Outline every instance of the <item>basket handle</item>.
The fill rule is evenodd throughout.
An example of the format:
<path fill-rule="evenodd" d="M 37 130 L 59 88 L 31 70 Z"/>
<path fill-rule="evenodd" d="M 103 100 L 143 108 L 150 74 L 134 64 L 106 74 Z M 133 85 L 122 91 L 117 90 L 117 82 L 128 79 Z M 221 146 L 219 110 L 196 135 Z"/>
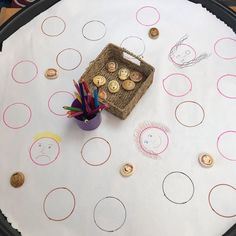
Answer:
<path fill-rule="evenodd" d="M 142 57 L 137 55 L 136 55 L 125 48 L 122 48 L 123 54 L 125 52 L 126 53 L 133 57 L 142 63 L 146 63 L 142 60 Z"/>

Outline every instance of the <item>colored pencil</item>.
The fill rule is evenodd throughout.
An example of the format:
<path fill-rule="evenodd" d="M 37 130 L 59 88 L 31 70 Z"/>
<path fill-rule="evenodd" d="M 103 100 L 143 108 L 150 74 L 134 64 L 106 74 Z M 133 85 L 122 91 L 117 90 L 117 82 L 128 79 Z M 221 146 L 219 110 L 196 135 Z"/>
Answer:
<path fill-rule="evenodd" d="M 73 111 L 81 112 L 82 110 L 80 108 L 74 107 L 64 106 L 62 107 L 66 110 Z"/>
<path fill-rule="evenodd" d="M 79 83 L 81 97 L 82 103 L 82 110 L 86 113 L 87 113 L 86 110 L 85 97 L 83 88 L 83 84 L 81 83 Z"/>
<path fill-rule="evenodd" d="M 94 96 L 94 102 L 95 108 L 98 108 L 99 107 L 98 94 L 98 90 L 96 87 L 96 90 L 95 88 L 93 92 Z"/>

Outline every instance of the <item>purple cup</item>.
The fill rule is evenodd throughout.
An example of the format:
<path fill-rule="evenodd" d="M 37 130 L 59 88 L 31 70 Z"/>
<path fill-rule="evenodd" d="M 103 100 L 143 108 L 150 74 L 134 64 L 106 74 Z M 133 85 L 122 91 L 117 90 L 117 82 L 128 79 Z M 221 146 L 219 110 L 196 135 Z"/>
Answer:
<path fill-rule="evenodd" d="M 100 124 L 102 119 L 101 116 L 101 112 L 99 112 L 97 113 L 91 117 L 92 118 L 85 121 L 83 120 L 79 117 L 74 117 L 76 121 L 78 126 L 83 130 L 87 130 L 87 131 L 96 129 Z M 81 108 L 81 105 L 77 99 L 75 100 L 74 100 L 71 106 L 74 107 Z"/>

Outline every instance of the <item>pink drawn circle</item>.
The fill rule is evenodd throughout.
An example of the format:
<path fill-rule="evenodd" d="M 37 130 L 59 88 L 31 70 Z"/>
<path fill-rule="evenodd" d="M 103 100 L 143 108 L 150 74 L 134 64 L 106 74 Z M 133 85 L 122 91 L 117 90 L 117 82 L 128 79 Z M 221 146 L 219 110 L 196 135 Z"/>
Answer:
<path fill-rule="evenodd" d="M 73 94 L 67 91 L 58 91 L 54 93 L 50 96 L 50 97 L 48 101 L 48 107 L 51 112 L 55 115 L 60 116 L 66 116 L 67 112 L 68 111 L 63 110 L 63 106 L 66 105 L 67 105 L 69 104 L 61 104 L 61 108 L 62 112 L 59 113 L 59 112 L 53 110 L 53 107 L 51 103 L 53 98 L 55 98 L 53 97 L 61 94 L 67 94 L 71 96 L 72 97 L 71 101 L 69 105 L 70 105 L 72 101 L 73 103 L 73 101 L 75 98 Z"/>
<path fill-rule="evenodd" d="M 169 144 L 169 138 L 166 132 L 162 129 L 156 126 L 152 125 L 150 126 L 145 128 L 139 133 L 138 137 L 138 141 L 142 151 L 147 154 L 149 155 L 156 156 L 157 156 L 162 153 L 166 150 Z M 142 135 L 148 130 L 150 129 L 156 129 L 162 133 L 163 133 L 166 139 L 166 142 L 160 150 L 155 152 L 151 151 L 145 147 L 141 140 L 142 139 Z M 160 144 L 158 145 L 158 149 L 161 145 L 163 140 L 159 137 L 159 140 Z"/>
<path fill-rule="evenodd" d="M 184 64 L 190 62 L 188 61 L 194 60 L 197 56 L 197 54 L 194 48 L 191 46 L 187 44 L 181 43 L 183 44 L 178 45 L 178 47 L 176 51 L 173 49 L 177 46 L 176 45 L 171 48 L 170 53 L 171 51 L 170 55 L 170 59 L 174 64 L 179 66 L 184 65 Z M 181 60 L 184 60 L 184 56 L 183 53 L 180 53 L 181 49 L 180 49 L 182 46 L 182 51 L 184 46 L 185 48 L 184 52 L 189 52 L 189 54 L 187 54 L 187 56 L 191 54 L 192 52 L 192 57 L 186 61 L 180 62 L 182 63 L 177 62 L 178 59 L 182 57 L 183 59 Z"/>
<path fill-rule="evenodd" d="M 152 6 L 144 6 L 139 9 L 138 10 L 136 13 L 136 18 L 137 22 L 144 26 L 152 26 L 158 23 L 160 19 L 160 14 L 158 10 L 156 8 Z M 141 14 L 141 13 L 146 11 L 149 10 L 149 11 L 151 10 L 155 12 L 153 13 L 157 16 L 153 17 L 157 19 L 155 19 L 151 22 L 145 22 L 145 23 L 140 19 L 139 18 L 139 14 Z M 150 13 L 151 12 L 147 13 L 150 14 Z"/>
<path fill-rule="evenodd" d="M 230 157 L 224 153 L 224 150 L 222 150 L 222 146 L 220 149 L 220 143 L 222 140 L 223 136 L 230 134 L 236 135 L 236 131 L 232 130 L 228 130 L 230 131 L 226 131 L 220 134 L 217 139 L 217 147 L 218 151 L 221 155 L 224 158 L 230 161 L 236 161 L 236 156 L 232 157 Z M 236 143 L 232 145 L 232 148 L 234 148 Z"/>
<path fill-rule="evenodd" d="M 27 105 L 23 103 L 14 103 L 6 107 L 3 113 L 3 121 L 6 126 L 12 129 L 19 129 L 24 127 L 30 122 L 32 115 L 32 113 L 31 108 Z M 14 109 L 16 109 L 17 106 L 19 108 L 20 106 L 26 109 L 26 111 L 28 118 L 21 124 L 16 125 L 12 124 L 11 123 L 8 119 L 7 117 L 7 113 L 13 108 Z M 15 114 L 15 117 L 17 117 L 17 114 Z"/>
<path fill-rule="evenodd" d="M 45 18 L 41 25 L 41 29 L 44 34 L 50 37 L 55 37 L 60 35 L 64 32 L 66 28 L 66 24 L 64 20 L 60 17 L 56 16 L 49 16 L 51 17 L 47 17 L 46 20 Z M 52 19 L 56 20 L 55 19 L 59 20 L 58 23 L 60 23 L 60 21 L 63 25 L 62 29 L 57 33 L 51 33 L 51 34 L 47 32 L 46 32 L 45 28 L 44 28 L 48 21 L 52 20 Z"/>
<path fill-rule="evenodd" d="M 38 69 L 37 65 L 33 62 L 29 60 L 23 60 L 19 62 L 13 67 L 11 74 L 13 80 L 17 83 L 22 84 L 26 84 L 30 82 L 36 78 L 38 74 Z M 26 66 L 28 64 L 33 67 L 34 71 L 35 70 L 34 74 L 30 78 L 25 81 L 21 81 L 18 79 L 17 78 L 17 74 L 16 70 L 19 69 L 17 68 L 23 65 Z M 28 73 L 23 72 L 26 74 Z M 27 69 L 23 70 L 26 71 L 26 70 Z M 24 77 L 26 76 L 25 74 Z"/>
<path fill-rule="evenodd" d="M 56 188 L 50 191 L 46 196 L 43 203 L 43 209 L 44 213 L 49 220 L 56 221 L 56 222 L 63 221 L 70 217 L 73 213 L 75 209 L 76 203 L 76 199 L 74 193 L 72 191 L 65 187 L 59 187 L 57 188 Z M 62 190 L 68 192 L 71 196 L 72 197 L 73 205 L 68 214 L 63 217 L 59 218 L 57 218 L 49 216 L 49 215 L 46 208 L 47 199 L 48 199 L 50 195 L 57 191 L 61 191 Z"/>
<path fill-rule="evenodd" d="M 163 87 L 167 94 L 171 95 L 169 96 L 178 97 L 182 97 L 188 94 L 192 89 L 192 83 L 190 79 L 186 75 L 179 73 L 175 73 L 171 74 L 168 76 L 162 81 Z M 167 82 L 167 80 L 176 78 L 175 76 L 180 76 L 184 78 L 189 84 L 189 88 L 186 90 L 188 91 L 186 91 L 181 94 L 175 94 L 169 91 L 166 87 L 165 82 Z M 174 77 L 174 78 L 172 77 L 173 75 Z"/>
<path fill-rule="evenodd" d="M 214 50 L 217 56 L 223 59 L 227 60 L 231 60 L 236 59 L 236 55 L 231 56 L 227 56 L 223 55 L 218 51 L 217 51 L 218 49 L 217 48 L 218 44 L 223 42 L 224 41 L 228 41 L 226 40 L 233 41 L 234 45 L 235 43 L 235 49 L 236 47 L 236 39 L 230 38 L 231 37 L 226 37 L 224 38 L 219 39 L 215 42 L 214 46 Z"/>
<path fill-rule="evenodd" d="M 30 159 L 31 159 L 34 164 L 41 166 L 46 166 L 52 163 L 57 160 L 58 157 L 60 153 L 60 146 L 58 142 L 52 138 L 48 137 L 45 137 L 41 138 L 32 143 L 32 144 L 29 150 Z M 41 150 L 37 153 L 40 154 L 35 157 L 35 152 L 33 155 L 33 149 L 35 149 L 38 143 L 38 145 L 39 145 L 41 141 L 45 141 L 45 139 L 48 140 L 50 140 L 50 145 L 55 144 L 55 148 L 56 152 L 54 155 L 54 158 L 50 159 L 49 152 L 48 154 L 44 152 L 45 153 L 41 153 Z M 43 163 L 39 163 L 41 162 L 37 161 L 38 157 L 46 157 L 50 160 L 45 162 Z"/>
<path fill-rule="evenodd" d="M 217 84 L 217 89 L 221 95 L 225 97 L 226 98 L 232 99 L 236 99 L 236 95 L 234 96 L 230 96 L 225 94 L 220 87 L 220 84 L 224 82 L 222 81 L 227 78 L 225 77 L 234 77 L 234 79 L 236 79 L 236 75 L 230 74 L 226 74 L 222 76 L 218 79 Z"/>
<path fill-rule="evenodd" d="M 213 190 L 214 190 L 219 187 L 225 186 L 226 187 L 232 188 L 235 192 L 236 190 L 236 188 L 235 188 L 232 186 L 228 184 L 218 184 L 214 186 L 210 191 L 208 195 L 208 201 L 209 205 L 213 212 L 214 212 L 218 215 L 225 218 L 231 218 L 236 217 L 236 213 L 232 215 L 224 215 L 223 213 L 219 213 L 213 206 L 211 201 L 211 197 Z"/>
<path fill-rule="evenodd" d="M 176 107 L 175 112 L 175 117 L 178 122 L 182 125 L 186 127 L 189 127 L 190 128 L 198 126 L 203 123 L 203 122 L 205 118 L 205 112 L 202 106 L 198 103 L 194 101 L 186 101 L 182 102 Z M 187 124 L 179 118 L 178 113 L 177 115 L 178 111 L 182 105 L 186 105 L 187 104 L 192 104 L 199 108 L 200 108 L 200 109 L 202 113 L 202 117 L 198 122 L 191 124 Z"/>
<path fill-rule="evenodd" d="M 100 166 L 104 164 L 110 159 L 111 153 L 111 146 L 109 142 L 105 139 L 101 137 L 95 137 L 91 138 L 85 142 L 81 150 L 81 154 L 82 158 L 88 165 L 95 166 Z M 84 150 L 86 146 L 90 142 L 95 140 L 99 140 L 103 142 L 105 143 L 103 144 L 106 144 L 109 150 L 107 156 L 105 156 L 104 160 L 99 163 L 93 163 L 87 160 L 85 154 L 84 155 Z M 94 156 L 95 158 L 96 156 L 96 151 Z M 93 148 L 92 146 L 91 148 Z"/>
<path fill-rule="evenodd" d="M 82 61 L 82 57 L 81 53 L 77 50 L 73 48 L 67 48 L 65 49 L 58 53 L 58 54 L 56 58 L 56 62 L 59 67 L 64 70 L 69 71 L 74 70 L 79 67 Z M 77 62 L 78 63 L 71 66 L 66 66 L 61 64 L 64 64 L 60 62 L 61 58 L 63 55 L 64 54 L 68 53 L 68 51 L 71 55 L 70 56 L 72 59 L 72 53 L 78 54 L 77 55 L 78 58 L 76 60 Z"/>

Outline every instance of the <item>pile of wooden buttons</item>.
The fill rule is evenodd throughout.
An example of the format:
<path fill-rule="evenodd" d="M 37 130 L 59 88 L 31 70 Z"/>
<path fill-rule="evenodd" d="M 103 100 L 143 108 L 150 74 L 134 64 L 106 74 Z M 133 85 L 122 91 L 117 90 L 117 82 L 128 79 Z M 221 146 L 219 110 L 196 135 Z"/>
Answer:
<path fill-rule="evenodd" d="M 109 73 L 113 73 L 118 71 L 117 75 L 120 80 L 123 81 L 121 85 L 122 86 L 124 90 L 129 91 L 133 90 L 135 87 L 135 83 L 136 83 L 140 82 L 143 78 L 142 74 L 140 72 L 136 71 L 130 71 L 127 67 L 123 67 L 118 70 L 118 63 L 114 61 L 110 61 L 106 64 L 106 68 Z M 120 89 L 120 85 L 118 81 L 114 79 L 108 82 L 108 91 L 113 94 L 118 92 Z M 106 79 L 104 76 L 98 75 L 93 78 L 93 82 L 96 87 L 100 87 L 106 84 Z M 100 98 L 105 99 L 107 96 L 103 90 L 99 95 Z"/>

